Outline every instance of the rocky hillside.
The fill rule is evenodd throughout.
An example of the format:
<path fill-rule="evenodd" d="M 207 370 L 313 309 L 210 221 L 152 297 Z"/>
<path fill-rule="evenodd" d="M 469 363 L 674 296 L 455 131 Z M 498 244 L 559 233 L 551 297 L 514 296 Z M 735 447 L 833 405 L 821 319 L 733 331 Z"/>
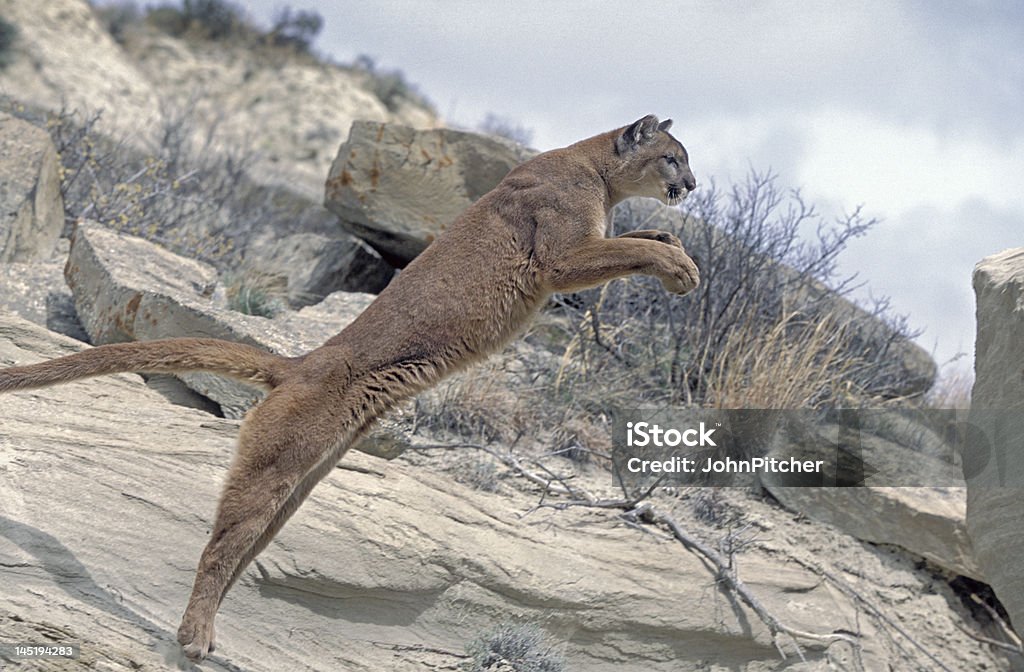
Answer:
<path fill-rule="evenodd" d="M 315 201 L 321 200 L 323 180 L 334 152 L 355 119 L 399 122 L 425 128 L 439 123 L 433 112 L 410 102 L 400 102 L 393 112 L 369 89 L 366 76 L 309 58 L 301 59 L 271 52 L 260 53 L 229 42 L 176 39 L 142 23 L 128 34 L 123 45 L 114 40 L 85 0 L 50 0 L 42 3 L 25 0 L 4 0 L 2 16 L 19 29 L 10 63 L 0 73 L 0 91 L 25 103 L 49 109 L 67 108 L 85 113 L 102 111 L 101 128 L 108 134 L 144 146 L 153 142 L 167 116 L 188 114 L 199 137 L 214 126 L 220 147 L 246 146 L 259 154 L 255 173 L 260 180 L 287 185 Z"/>
<path fill-rule="evenodd" d="M 764 331 L 783 333 L 770 310 L 736 314 L 756 336 L 728 352 L 756 352 L 793 389 L 811 370 L 784 368 L 795 351 L 820 354 L 809 405 L 874 404 L 880 419 L 843 450 L 890 473 L 930 473 L 936 480 L 911 488 L 867 475 L 862 487 L 799 488 L 769 479 L 750 488 L 669 487 L 625 499 L 610 477 L 610 415 L 616 405 L 688 403 L 665 392 L 696 341 L 678 341 L 666 322 L 692 318 L 666 309 L 663 295 L 639 281 L 555 301 L 524 338 L 476 370 L 456 376 L 390 415 L 327 478 L 227 596 L 218 621 L 218 649 L 198 670 L 708 671 L 717 670 L 1023 670 L 1024 658 L 1010 624 L 1020 617 L 1013 524 L 1007 504 L 976 488 L 968 494 L 948 427 L 929 421 L 918 401 L 934 380 L 934 363 L 887 318 L 856 307 L 777 259 L 747 270 L 718 262 L 765 257 L 748 242 L 691 216 L 639 203 L 616 212 L 614 230 L 658 227 L 707 244 L 702 263 L 719 279 L 690 305 L 719 307 L 719 291 L 768 305 L 782 295 L 815 325 L 846 324 L 821 352 L 801 325 L 766 350 Z M 387 109 L 357 73 L 302 58 L 175 38 L 143 26 L 115 42 L 84 2 L 3 0 L 3 18 L 19 27 L 13 61 L 0 77 L 11 114 L 0 114 L 0 367 L 29 363 L 105 343 L 204 334 L 294 355 L 317 346 L 351 321 L 403 265 L 531 151 L 499 139 L 437 127 L 430 111 L 412 106 Z M 120 375 L 0 397 L 0 661 L 29 669 L 187 670 L 174 635 L 242 417 L 260 393 L 213 376 L 147 377 Z M 207 149 L 214 159 L 238 140 L 255 137 L 260 158 L 239 180 L 245 195 L 216 210 L 160 209 L 157 199 L 127 198 L 126 223 L 102 209 L 102 198 L 169 188 L 151 155 L 170 99 L 192 127 L 225 130 Z M 976 284 L 985 315 L 976 398 L 1007 399 L 992 373 L 1011 368 L 1018 278 L 998 258 L 980 266 Z M 122 160 L 87 164 L 114 172 L 88 200 L 68 184 L 72 155 L 112 137 L 134 139 L 115 148 Z M 185 232 L 235 237 L 249 265 L 231 266 L 147 226 L 157 215 L 178 217 Z M 78 643 L 79 660 L 15 662 L 7 642 Z M 683 382 L 694 406 L 724 404 L 732 392 L 712 368 Z M 63 105 L 104 108 L 96 133 L 63 145 L 74 125 L 51 111 Z M 743 394 L 764 384 L 755 365 L 740 371 Z M 842 419 L 823 415 L 816 432 L 842 435 Z M 678 359 L 659 359 L 672 343 Z M 210 225 L 209 212 L 231 225 Z M 152 168 L 148 183 L 132 176 Z M 533 667 L 516 658 L 526 648 Z"/>

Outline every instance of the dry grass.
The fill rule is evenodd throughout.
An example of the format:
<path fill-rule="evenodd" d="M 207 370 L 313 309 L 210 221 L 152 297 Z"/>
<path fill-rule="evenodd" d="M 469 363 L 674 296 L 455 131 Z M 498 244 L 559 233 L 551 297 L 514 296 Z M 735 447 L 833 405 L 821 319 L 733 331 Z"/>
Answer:
<path fill-rule="evenodd" d="M 435 432 L 450 433 L 464 440 L 487 444 L 498 442 L 512 443 L 523 434 L 529 415 L 517 391 L 504 384 L 503 378 L 489 366 L 475 368 L 444 381 L 435 388 L 417 397 L 415 401 L 415 424 L 417 429 L 421 428 Z"/>
<path fill-rule="evenodd" d="M 849 349 L 847 331 L 832 314 L 811 322 L 798 313 L 785 313 L 776 325 L 765 333 L 747 325 L 736 329 L 727 338 L 722 348 L 716 353 L 708 375 L 705 407 L 724 409 L 779 409 L 818 408 L 824 403 L 846 396 L 854 397 L 857 391 L 850 388 L 850 373 L 858 364 L 846 355 Z"/>

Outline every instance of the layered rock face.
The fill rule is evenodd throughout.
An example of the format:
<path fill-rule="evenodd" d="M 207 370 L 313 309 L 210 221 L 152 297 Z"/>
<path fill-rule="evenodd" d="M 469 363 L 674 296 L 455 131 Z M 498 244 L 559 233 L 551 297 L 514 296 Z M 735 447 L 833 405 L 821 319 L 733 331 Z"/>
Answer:
<path fill-rule="evenodd" d="M 963 462 L 968 487 L 967 525 L 978 563 L 1019 631 L 1024 625 L 1024 469 L 1024 248 L 1016 248 L 985 258 L 976 265 L 973 280 L 977 303 L 977 327 L 975 374 L 970 416 L 975 437 Z"/>

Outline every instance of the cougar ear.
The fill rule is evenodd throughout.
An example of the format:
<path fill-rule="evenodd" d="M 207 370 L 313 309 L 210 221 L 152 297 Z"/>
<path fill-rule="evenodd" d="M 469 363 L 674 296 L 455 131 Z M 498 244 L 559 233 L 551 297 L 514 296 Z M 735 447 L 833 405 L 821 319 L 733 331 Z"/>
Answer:
<path fill-rule="evenodd" d="M 658 130 L 667 132 L 671 127 L 673 122 L 672 119 L 667 119 L 658 125 Z"/>
<path fill-rule="evenodd" d="M 652 139 L 659 128 L 659 119 L 654 115 L 647 115 L 628 126 L 616 140 L 616 149 L 619 154 L 625 154 L 639 147 L 639 146 Z"/>

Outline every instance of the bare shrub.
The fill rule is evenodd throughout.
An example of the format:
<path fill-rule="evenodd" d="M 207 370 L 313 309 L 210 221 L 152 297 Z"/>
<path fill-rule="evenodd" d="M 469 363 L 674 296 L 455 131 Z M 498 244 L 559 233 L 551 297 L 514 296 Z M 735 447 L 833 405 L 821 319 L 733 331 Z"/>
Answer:
<path fill-rule="evenodd" d="M 598 381 L 630 390 L 632 402 L 742 404 L 766 403 L 802 374 L 815 372 L 816 380 L 776 398 L 769 408 L 792 403 L 822 406 L 846 404 L 853 393 L 865 399 L 897 397 L 907 384 L 899 360 L 893 356 L 894 345 L 910 338 L 904 318 L 894 317 L 884 301 L 872 308 L 873 320 L 855 319 L 856 310 L 840 296 L 851 291 L 853 278 L 840 278 L 835 261 L 851 240 L 866 233 L 876 222 L 863 217 L 859 209 L 828 226 L 797 191 L 781 192 L 771 174 L 754 173 L 724 194 L 712 184 L 691 196 L 681 217 L 666 215 L 660 206 L 626 202 L 615 215 L 616 231 L 653 228 L 670 230 L 681 238 L 701 269 L 702 285 L 684 300 L 668 294 L 657 280 L 637 276 L 557 300 L 575 330 L 565 351 L 568 365 L 558 385 L 592 386 Z M 802 352 L 808 338 L 813 338 L 820 349 Z M 743 389 L 752 380 L 762 387 L 761 391 Z M 772 389 L 767 386 L 773 378 L 779 381 Z"/>
<path fill-rule="evenodd" d="M 324 23 L 323 18 L 317 11 L 305 10 L 294 11 L 289 7 L 285 7 L 276 11 L 270 31 L 265 36 L 266 41 L 272 45 L 290 48 L 302 53 L 307 53 L 311 50 L 313 42 L 322 29 Z"/>
<path fill-rule="evenodd" d="M 352 66 L 353 70 L 364 75 L 367 88 L 380 100 L 390 112 L 399 112 L 405 102 L 429 110 L 434 110 L 432 103 L 412 84 L 408 80 L 401 70 L 380 68 L 372 57 L 364 54 L 357 57 Z"/>
<path fill-rule="evenodd" d="M 114 40 L 121 44 L 125 43 L 132 29 L 142 24 L 145 15 L 136 2 L 129 0 L 95 6 L 93 10 Z"/>
<path fill-rule="evenodd" d="M 466 649 L 472 660 L 466 669 L 470 672 L 485 672 L 489 670 L 502 669 L 518 672 L 562 672 L 565 668 L 564 658 L 555 650 L 542 629 L 534 625 L 525 624 L 502 623 L 469 644 Z"/>
<path fill-rule="evenodd" d="M 697 487 L 689 494 L 688 499 L 692 513 L 697 520 L 708 525 L 721 526 L 728 522 L 733 509 L 722 498 L 719 489 L 712 487 Z"/>
<path fill-rule="evenodd" d="M 484 133 L 500 136 L 526 146 L 530 145 L 533 139 L 534 134 L 533 130 L 522 125 L 508 118 L 497 115 L 489 112 L 478 126 L 478 130 Z"/>
<path fill-rule="evenodd" d="M 123 141 L 112 140 L 98 131 L 99 112 L 87 115 L 66 109 L 31 120 L 44 126 L 52 137 L 60 160 L 61 188 L 68 223 L 88 219 L 118 231 L 146 238 L 178 253 L 225 267 L 237 264 L 238 256 L 230 229 L 233 217 L 237 216 L 247 186 L 247 169 L 252 159 L 252 153 L 215 146 L 215 127 L 200 133 L 191 107 L 176 110 L 167 104 L 162 125 L 150 151 L 140 150 Z"/>
<path fill-rule="evenodd" d="M 252 31 L 252 27 L 245 17 L 244 11 L 240 6 L 226 0 L 183 0 L 180 6 L 174 4 L 166 3 L 148 9 L 146 19 L 153 26 L 173 36 L 181 36 L 187 33 L 198 38 L 213 40 L 223 40 L 230 37 L 244 36 Z"/>

